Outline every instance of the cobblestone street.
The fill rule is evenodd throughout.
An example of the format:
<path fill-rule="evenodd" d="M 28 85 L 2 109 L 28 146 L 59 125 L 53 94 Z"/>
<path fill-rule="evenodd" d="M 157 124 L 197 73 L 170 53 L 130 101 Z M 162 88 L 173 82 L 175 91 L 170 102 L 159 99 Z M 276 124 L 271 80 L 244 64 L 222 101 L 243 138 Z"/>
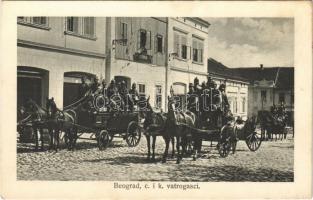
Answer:
<path fill-rule="evenodd" d="M 30 144 L 18 144 L 17 152 L 17 180 L 86 180 L 129 181 L 277 181 L 281 182 L 288 181 L 293 181 L 293 173 L 294 145 L 292 136 L 289 134 L 287 140 L 277 141 L 266 141 L 262 143 L 260 149 L 254 153 L 250 151 L 244 141 L 240 141 L 237 146 L 237 152 L 225 158 L 220 157 L 215 147 L 210 147 L 210 142 L 204 142 L 203 152 L 206 155 L 194 162 L 191 158 L 184 158 L 181 164 L 176 164 L 176 159 L 169 159 L 166 164 L 161 164 L 161 158 L 164 148 L 164 143 L 161 137 L 157 139 L 156 150 L 156 163 L 149 163 L 146 160 L 146 140 L 143 136 L 138 146 L 133 148 L 127 146 L 126 142 L 119 138 L 114 138 L 112 146 L 103 151 L 99 151 L 94 141 L 78 140 L 77 150 L 73 152 L 63 149 L 57 153 L 48 151 L 38 152 L 33 152 Z"/>

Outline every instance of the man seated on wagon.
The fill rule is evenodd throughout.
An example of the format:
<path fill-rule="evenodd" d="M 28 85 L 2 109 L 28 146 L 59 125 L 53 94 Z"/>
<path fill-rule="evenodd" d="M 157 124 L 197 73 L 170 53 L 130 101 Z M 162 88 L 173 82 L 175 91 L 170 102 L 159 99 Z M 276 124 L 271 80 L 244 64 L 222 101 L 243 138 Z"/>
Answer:
<path fill-rule="evenodd" d="M 80 98 L 84 97 L 89 89 L 89 87 L 87 83 L 86 84 L 86 79 L 83 75 L 83 77 L 81 77 L 81 83 L 79 87 L 79 92 L 78 90 L 79 94 L 79 98 Z"/>
<path fill-rule="evenodd" d="M 108 88 L 107 87 L 107 92 L 108 98 L 111 98 L 112 96 L 117 94 L 118 93 L 118 89 L 117 88 L 114 80 L 112 79 Z"/>
<path fill-rule="evenodd" d="M 123 103 L 123 110 L 126 111 L 129 103 L 128 102 L 128 91 L 125 81 L 122 81 L 119 89 L 119 93 L 122 99 Z"/>
<path fill-rule="evenodd" d="M 222 98 L 222 102 L 221 109 L 223 117 L 223 124 L 227 123 L 226 122 L 226 116 L 231 114 L 230 111 L 230 107 L 227 96 L 225 90 L 226 90 L 226 86 L 223 82 L 219 87 L 219 90 Z"/>
<path fill-rule="evenodd" d="M 96 93 L 96 92 L 99 88 L 100 84 L 99 83 L 99 79 L 96 75 L 93 79 L 93 82 L 91 86 L 92 93 Z"/>
<path fill-rule="evenodd" d="M 194 86 L 193 83 L 189 83 L 189 90 L 187 94 L 187 110 L 195 114 L 196 115 L 198 114 L 199 110 L 199 98 L 197 94 L 196 94 L 194 90 Z M 198 115 L 197 117 L 199 117 Z"/>
<path fill-rule="evenodd" d="M 137 104 L 139 100 L 139 94 L 136 88 L 136 83 L 133 83 L 131 89 L 129 91 L 130 99 L 129 106 L 131 111 L 135 110 L 134 109 L 134 106 L 137 105 Z"/>
<path fill-rule="evenodd" d="M 214 127 L 218 128 L 222 126 L 222 104 L 221 106 L 222 101 L 222 97 L 221 92 L 217 89 L 217 85 L 213 80 L 212 82 L 213 88 L 211 88 L 211 115 L 212 123 L 211 123 Z"/>

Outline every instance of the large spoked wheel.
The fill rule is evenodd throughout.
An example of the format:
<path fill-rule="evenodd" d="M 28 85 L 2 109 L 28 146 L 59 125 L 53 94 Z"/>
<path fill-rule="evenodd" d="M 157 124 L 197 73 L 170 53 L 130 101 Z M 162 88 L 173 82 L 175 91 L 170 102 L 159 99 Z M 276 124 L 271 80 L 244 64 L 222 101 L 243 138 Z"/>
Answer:
<path fill-rule="evenodd" d="M 105 150 L 108 146 L 110 143 L 110 133 L 109 135 L 108 131 L 104 130 L 101 130 L 97 137 L 97 141 L 99 149 L 100 150 Z"/>
<path fill-rule="evenodd" d="M 248 135 L 246 139 L 246 143 L 248 147 L 251 150 L 249 151 L 254 151 L 258 150 L 262 142 L 262 137 L 256 132 L 251 133 L 253 134 Z"/>
<path fill-rule="evenodd" d="M 218 151 L 221 157 L 224 158 L 228 156 L 230 152 L 231 148 L 231 145 L 230 138 L 225 138 L 227 139 L 221 139 L 218 144 Z"/>
<path fill-rule="evenodd" d="M 129 147 L 134 147 L 138 145 L 140 141 L 141 137 L 141 131 L 138 123 L 134 121 L 130 122 L 127 129 L 126 138 L 125 138 L 127 143 Z"/>

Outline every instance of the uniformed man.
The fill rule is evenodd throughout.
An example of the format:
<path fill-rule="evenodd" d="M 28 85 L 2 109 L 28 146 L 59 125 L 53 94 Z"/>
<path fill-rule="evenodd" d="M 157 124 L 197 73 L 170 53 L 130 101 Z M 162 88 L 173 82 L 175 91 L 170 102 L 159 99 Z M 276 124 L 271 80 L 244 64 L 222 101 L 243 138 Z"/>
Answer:
<path fill-rule="evenodd" d="M 187 109 L 195 114 L 196 114 L 197 110 L 198 110 L 197 108 L 197 104 L 198 98 L 194 91 L 194 87 L 193 83 L 189 83 L 189 90 L 187 94 L 188 94 L 187 99 Z"/>
<path fill-rule="evenodd" d="M 217 89 L 217 85 L 216 82 L 212 81 L 213 88 L 211 90 L 211 102 L 212 106 L 211 107 L 211 113 L 212 125 L 216 127 L 218 127 L 222 125 L 222 121 L 221 104 L 222 102 L 221 95 L 220 91 Z"/>
<path fill-rule="evenodd" d="M 100 85 L 99 83 L 99 79 L 96 75 L 93 79 L 93 82 L 91 86 L 92 93 L 94 93 L 98 90 Z"/>
<path fill-rule="evenodd" d="M 107 94 L 107 88 L 105 79 L 103 79 L 101 83 L 101 92 L 100 92 L 105 98 Z"/>
<path fill-rule="evenodd" d="M 219 86 L 219 90 L 221 94 L 222 98 L 222 111 L 225 113 L 229 110 L 230 106 L 228 100 L 225 89 L 226 89 L 226 85 L 223 83 Z"/>
<path fill-rule="evenodd" d="M 81 82 L 82 82 L 79 88 L 79 98 L 80 98 L 84 97 L 89 89 L 89 87 L 87 83 L 86 84 L 86 79 L 83 75 L 83 77 L 81 77 Z"/>
<path fill-rule="evenodd" d="M 107 92 L 108 98 L 110 98 L 114 95 L 117 95 L 118 91 L 117 87 L 116 86 L 115 81 L 112 79 L 108 88 L 107 87 Z"/>
<path fill-rule="evenodd" d="M 120 94 L 123 101 L 124 111 L 127 109 L 128 105 L 128 90 L 126 84 L 125 80 L 124 82 L 123 80 L 120 85 L 119 94 Z"/>
<path fill-rule="evenodd" d="M 135 104 L 136 106 L 139 100 L 139 94 L 136 88 L 136 83 L 133 83 L 131 89 L 129 90 L 130 100 L 129 104 L 131 112 L 132 110 L 133 112 L 134 106 Z"/>

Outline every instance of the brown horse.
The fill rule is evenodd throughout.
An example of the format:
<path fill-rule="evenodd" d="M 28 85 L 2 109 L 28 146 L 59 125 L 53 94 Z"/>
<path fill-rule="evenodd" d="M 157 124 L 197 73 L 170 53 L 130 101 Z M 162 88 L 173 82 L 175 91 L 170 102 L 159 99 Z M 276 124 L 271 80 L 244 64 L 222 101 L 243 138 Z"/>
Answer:
<path fill-rule="evenodd" d="M 195 114 L 191 113 L 193 112 L 188 112 L 180 111 L 176 109 L 176 102 L 174 98 L 172 98 L 168 97 L 168 119 L 167 117 L 165 128 L 168 130 L 166 131 L 167 135 L 164 136 L 166 143 L 166 148 L 163 157 L 163 162 L 166 162 L 166 158 L 167 158 L 170 139 L 170 138 L 175 137 L 176 137 L 177 160 L 178 165 L 180 163 L 183 157 L 183 155 L 186 151 L 188 138 L 192 138 L 193 134 L 193 130 L 195 127 L 195 121 L 196 119 Z M 180 146 L 182 146 L 182 151 L 180 151 Z"/>
<path fill-rule="evenodd" d="M 54 150 L 58 152 L 59 145 L 60 131 L 64 131 L 68 139 L 68 150 L 74 150 L 77 137 L 77 128 L 75 125 L 77 119 L 75 110 L 70 110 L 62 111 L 58 109 L 55 102 L 53 96 L 51 99 L 47 99 L 48 124 L 51 129 L 49 129 L 50 137 L 51 135 L 50 145 L 53 146 Z"/>
<path fill-rule="evenodd" d="M 18 123 L 18 127 L 23 128 L 24 124 L 29 123 L 31 124 L 33 131 L 33 132 L 35 139 L 35 148 L 36 152 L 38 150 L 39 142 L 38 134 L 39 132 L 41 143 L 41 150 L 45 149 L 44 148 L 43 130 L 45 129 L 49 129 L 49 128 L 45 122 L 46 122 L 47 116 L 47 111 L 43 108 L 39 106 L 36 102 L 31 99 L 29 99 L 26 103 L 24 107 L 19 111 L 28 117 L 21 119 Z"/>
<path fill-rule="evenodd" d="M 144 123 L 143 125 L 144 133 L 146 137 L 147 141 L 148 153 L 147 160 L 150 161 L 150 159 L 155 162 L 155 149 L 156 137 L 158 136 L 162 136 L 166 142 L 167 136 L 167 135 L 165 127 L 167 119 L 167 114 L 165 113 L 160 113 L 154 112 L 153 108 L 149 102 L 150 97 L 147 98 L 145 108 L 140 108 L 142 109 L 146 109 L 142 112 L 144 116 Z M 175 152 L 174 145 L 174 141 L 175 143 L 174 137 L 171 137 L 170 139 L 172 143 L 172 157 L 174 157 Z M 152 158 L 150 158 L 151 156 L 151 147 L 152 149 Z M 152 147 L 151 144 L 151 138 L 152 140 Z M 163 162 L 165 162 L 164 160 L 163 158 Z"/>

